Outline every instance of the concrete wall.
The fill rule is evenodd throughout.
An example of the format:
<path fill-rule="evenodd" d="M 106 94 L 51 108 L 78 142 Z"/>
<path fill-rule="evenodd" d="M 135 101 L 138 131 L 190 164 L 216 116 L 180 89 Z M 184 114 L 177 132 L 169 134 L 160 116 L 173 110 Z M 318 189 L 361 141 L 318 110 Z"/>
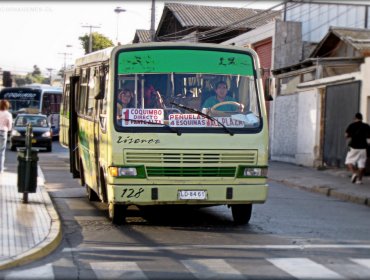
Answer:
<path fill-rule="evenodd" d="M 361 94 L 360 105 L 360 109 L 363 114 L 364 120 L 368 123 L 370 124 L 370 78 L 369 80 L 370 74 L 370 57 L 366 57 L 363 65 L 361 65 L 360 75 L 360 79 L 362 80 Z"/>
<path fill-rule="evenodd" d="M 271 151 L 270 156 L 272 160 L 282 161 L 295 163 L 295 156 L 297 151 L 298 121 L 298 97 L 297 93 L 292 95 L 278 96 L 274 101 L 274 112 L 270 115 L 271 125 L 274 128 L 270 131 L 270 135 Z"/>
<path fill-rule="evenodd" d="M 274 69 L 277 69 L 292 65 L 299 63 L 302 59 L 303 54 L 302 41 L 302 22 L 285 22 L 278 20 L 276 22 L 275 38 L 274 47 L 275 51 L 274 58 L 274 64 L 273 62 Z"/>
<path fill-rule="evenodd" d="M 319 135 L 321 99 L 319 93 L 315 88 L 295 94 L 279 96 L 273 101 L 275 103 L 274 110 L 274 115 L 272 119 L 273 125 L 273 132 L 270 136 L 271 144 L 271 159 L 273 160 L 289 162 L 306 166 L 313 166 L 316 160 L 319 155 L 319 151 L 318 147 L 320 139 Z"/>
<path fill-rule="evenodd" d="M 316 161 L 320 155 L 319 153 L 320 139 L 320 126 L 321 104 L 321 98 L 319 92 L 315 89 L 310 89 L 312 90 L 303 91 L 298 94 L 298 116 L 297 139 L 296 164 L 307 166 L 314 166 Z"/>

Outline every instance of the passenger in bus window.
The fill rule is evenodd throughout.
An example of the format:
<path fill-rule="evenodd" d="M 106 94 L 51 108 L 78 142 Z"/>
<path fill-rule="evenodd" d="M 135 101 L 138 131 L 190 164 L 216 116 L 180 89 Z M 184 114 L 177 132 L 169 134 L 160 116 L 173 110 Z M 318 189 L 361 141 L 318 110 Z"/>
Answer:
<path fill-rule="evenodd" d="M 166 106 L 164 106 L 164 102 L 162 97 L 158 90 L 155 89 L 153 85 L 146 85 L 145 89 L 144 90 L 144 102 L 145 108 L 157 108 L 162 109 Z"/>
<path fill-rule="evenodd" d="M 119 93 L 118 97 L 117 110 L 117 120 L 121 120 L 122 118 L 122 109 L 127 108 L 132 108 L 133 94 L 129 89 L 124 89 Z"/>
<path fill-rule="evenodd" d="M 228 90 L 227 85 L 225 81 L 221 81 L 216 84 L 215 95 L 213 95 L 207 98 L 204 103 L 202 107 L 203 111 L 207 111 L 207 109 L 211 108 L 215 105 L 219 103 L 226 102 L 230 101 L 237 102 L 236 99 L 228 95 L 227 96 Z M 238 108 L 237 106 L 229 104 L 228 104 L 220 106 L 216 109 L 219 111 L 241 111 L 244 109 L 242 108 Z"/>

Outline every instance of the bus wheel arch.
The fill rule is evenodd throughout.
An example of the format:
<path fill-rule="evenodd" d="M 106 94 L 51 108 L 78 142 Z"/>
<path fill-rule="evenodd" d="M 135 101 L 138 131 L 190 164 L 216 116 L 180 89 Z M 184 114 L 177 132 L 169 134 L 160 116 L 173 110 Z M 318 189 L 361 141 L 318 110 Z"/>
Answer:
<path fill-rule="evenodd" d="M 108 202 L 107 187 L 107 183 L 106 185 L 107 180 L 106 179 L 106 175 L 102 167 L 100 167 L 99 170 L 100 175 L 99 178 L 99 186 L 100 190 L 101 200 L 106 203 Z"/>
<path fill-rule="evenodd" d="M 122 204 L 117 204 L 113 202 L 109 202 L 108 209 L 109 213 L 109 217 L 114 225 L 121 225 L 125 223 L 126 217 L 127 206 Z"/>
<path fill-rule="evenodd" d="M 252 211 L 252 204 L 232 204 L 231 207 L 232 214 L 234 221 L 235 224 L 238 225 L 245 225 L 249 223 L 251 217 Z"/>
<path fill-rule="evenodd" d="M 82 187 L 83 187 L 87 184 L 86 183 L 84 175 L 84 169 L 81 157 L 79 160 L 79 182 Z"/>

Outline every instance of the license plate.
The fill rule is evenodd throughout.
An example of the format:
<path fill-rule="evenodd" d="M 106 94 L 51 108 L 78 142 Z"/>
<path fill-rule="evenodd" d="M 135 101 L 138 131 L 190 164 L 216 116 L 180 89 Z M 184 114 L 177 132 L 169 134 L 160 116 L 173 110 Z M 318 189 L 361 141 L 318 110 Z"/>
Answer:
<path fill-rule="evenodd" d="M 32 143 L 36 143 L 36 139 L 32 139 L 31 141 Z"/>
<path fill-rule="evenodd" d="M 178 193 L 178 199 L 181 200 L 206 200 L 207 198 L 207 191 L 201 190 L 179 190 Z"/>

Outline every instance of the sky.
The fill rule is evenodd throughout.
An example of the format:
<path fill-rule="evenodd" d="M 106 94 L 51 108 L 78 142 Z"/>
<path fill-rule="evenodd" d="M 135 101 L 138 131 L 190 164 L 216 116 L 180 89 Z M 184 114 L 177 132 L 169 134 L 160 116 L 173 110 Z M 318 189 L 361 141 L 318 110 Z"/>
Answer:
<path fill-rule="evenodd" d="M 91 28 L 85 26 L 97 26 L 91 30 L 100 33 L 109 38 L 115 43 L 118 35 L 118 41 L 122 44 L 130 43 L 134 37 L 136 29 L 150 29 L 151 5 L 151 0 L 127 0 L 123 1 L 4 1 L 0 1 L 0 67 L 4 71 L 10 71 L 14 73 L 28 73 L 33 71 L 33 65 L 37 65 L 45 76 L 49 76 L 51 67 L 53 73 L 57 73 L 64 65 L 71 65 L 75 59 L 84 54 L 79 37 L 89 33 Z M 172 2 L 216 6 L 223 6 L 245 8 L 266 8 L 276 5 L 281 1 L 243 1 L 223 0 L 205 1 L 175 0 L 171 1 L 155 0 L 156 26 L 161 18 L 164 2 Z M 113 11 L 117 7 L 121 7 L 127 11 L 118 14 Z"/>

